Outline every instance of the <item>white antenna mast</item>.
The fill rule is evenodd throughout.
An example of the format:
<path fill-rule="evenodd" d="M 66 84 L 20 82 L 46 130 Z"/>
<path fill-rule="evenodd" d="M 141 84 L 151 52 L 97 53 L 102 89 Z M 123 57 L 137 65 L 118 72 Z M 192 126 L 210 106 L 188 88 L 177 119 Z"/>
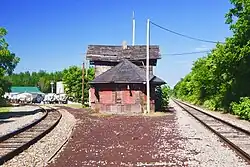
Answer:
<path fill-rule="evenodd" d="M 132 35 L 132 46 L 136 45 L 135 44 L 135 14 L 133 10 L 133 20 L 132 24 L 133 22 Z"/>

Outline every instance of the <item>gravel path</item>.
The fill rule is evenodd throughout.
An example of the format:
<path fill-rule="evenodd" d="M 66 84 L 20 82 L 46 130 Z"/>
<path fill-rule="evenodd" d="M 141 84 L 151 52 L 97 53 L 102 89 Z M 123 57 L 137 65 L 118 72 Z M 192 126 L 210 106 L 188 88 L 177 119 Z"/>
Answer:
<path fill-rule="evenodd" d="M 0 116 L 0 136 L 1 136 L 8 133 L 18 129 L 19 128 L 31 123 L 32 122 L 36 119 L 40 119 L 43 114 L 42 112 L 34 111 L 40 108 L 39 107 L 33 106 L 22 106 L 20 107 L 14 107 L 7 113 L 1 113 Z"/>
<path fill-rule="evenodd" d="M 69 110 L 79 120 L 72 137 L 69 142 L 54 163 L 48 165 L 51 167 L 56 166 L 60 167 L 75 166 L 112 166 L 116 167 L 121 166 L 185 166 L 186 159 L 184 155 L 185 151 L 181 144 L 179 139 L 180 137 L 176 128 L 174 114 L 169 114 L 165 116 L 159 117 L 127 116 L 115 116 L 103 117 L 91 116 L 79 109 Z"/>
<path fill-rule="evenodd" d="M 219 138 L 207 129 L 186 112 L 184 111 L 172 101 L 171 101 L 169 105 L 173 107 L 177 110 L 176 115 L 178 119 L 178 124 L 180 132 L 183 138 L 187 138 L 184 145 L 186 152 L 187 157 L 190 161 L 188 166 L 211 167 L 209 166 L 216 167 L 241 167 L 250 166 L 242 159 L 236 155 L 236 153 L 223 143 L 219 141 Z"/>
<path fill-rule="evenodd" d="M 60 110 L 61 114 L 62 112 L 62 117 L 60 121 L 56 127 L 48 134 L 43 137 L 43 138 L 23 152 L 16 156 L 12 159 L 3 164 L 3 167 L 15 167 L 19 166 L 30 167 L 35 167 L 46 166 L 46 164 L 49 160 L 58 150 L 62 145 L 70 137 L 71 133 L 76 121 L 73 115 L 72 115 L 68 112 L 65 110 Z"/>
<path fill-rule="evenodd" d="M 232 124 L 247 130 L 250 131 L 250 121 L 238 119 L 240 118 L 238 116 L 227 113 L 218 112 L 216 111 L 212 111 L 195 106 L 191 104 L 187 103 L 188 104 L 195 108 L 196 108 L 205 112 L 209 114 L 222 119 L 226 121 L 231 123 Z"/>
<path fill-rule="evenodd" d="M 224 143 L 220 142 L 218 137 L 205 128 L 198 122 L 171 102 L 173 112 L 169 112 L 166 116 L 156 117 L 130 116 L 115 116 L 103 117 L 91 116 L 81 109 L 69 109 L 69 111 L 79 120 L 70 140 L 64 149 L 49 167 L 86 166 L 160 166 L 176 166 L 219 167 L 243 167 L 248 166 L 246 162 L 236 155 L 236 153 L 227 147 Z"/>

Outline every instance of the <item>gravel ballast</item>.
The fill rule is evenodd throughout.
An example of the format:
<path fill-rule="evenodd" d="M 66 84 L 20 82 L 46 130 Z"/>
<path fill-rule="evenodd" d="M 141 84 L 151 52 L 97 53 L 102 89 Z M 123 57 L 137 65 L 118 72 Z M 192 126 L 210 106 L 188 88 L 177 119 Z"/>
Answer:
<path fill-rule="evenodd" d="M 250 131 L 250 122 L 246 120 L 239 119 L 239 117 L 238 116 L 227 113 L 224 113 L 216 111 L 212 111 L 199 107 L 196 106 L 189 103 L 184 102 L 182 103 L 187 104 L 195 108 L 200 110 L 213 116 L 217 117 L 230 123 L 234 125 L 242 128 L 246 130 Z"/>
<path fill-rule="evenodd" d="M 65 143 L 70 136 L 74 126 L 76 122 L 74 116 L 65 110 L 64 111 L 63 109 L 59 111 L 62 113 L 62 117 L 60 121 L 56 127 L 48 134 L 43 137 L 43 138 L 23 152 L 16 156 L 12 159 L 8 161 L 3 164 L 3 167 L 13 167 L 20 166 L 31 167 L 35 167 L 46 166 L 47 163 L 52 157 L 61 147 L 63 143 Z"/>
<path fill-rule="evenodd" d="M 241 167 L 250 166 L 248 163 L 241 158 L 232 150 L 218 139 L 220 138 L 207 129 L 200 123 L 191 116 L 186 112 L 184 111 L 177 105 L 172 101 L 170 101 L 170 106 L 174 107 L 176 111 L 177 109 L 176 115 L 178 119 L 177 125 L 183 138 L 188 138 L 184 142 L 185 149 L 187 158 L 189 159 L 188 166 L 194 166 L 207 167 L 211 166 L 216 167 Z"/>
<path fill-rule="evenodd" d="M 40 108 L 36 106 L 22 106 L 20 107 L 13 107 L 9 112 L 5 113 L 1 113 L 0 118 L 0 136 L 1 136 L 16 130 L 28 124 L 29 124 L 37 119 L 41 118 L 43 115 L 43 113 L 41 112 L 35 111 Z"/>

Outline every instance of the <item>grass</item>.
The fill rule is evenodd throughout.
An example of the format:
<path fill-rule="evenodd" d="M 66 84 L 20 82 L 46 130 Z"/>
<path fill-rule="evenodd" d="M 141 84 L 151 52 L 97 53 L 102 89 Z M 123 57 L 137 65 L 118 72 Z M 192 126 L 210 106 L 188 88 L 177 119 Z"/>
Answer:
<path fill-rule="evenodd" d="M 65 106 L 78 109 L 84 108 L 86 107 L 82 106 L 82 104 L 43 104 L 43 106 L 56 106 L 60 105 L 58 106 L 62 105 L 60 106 Z"/>
<path fill-rule="evenodd" d="M 73 108 L 78 108 L 76 109 L 83 108 L 85 107 L 81 105 L 83 104 L 65 104 L 65 106 Z"/>
<path fill-rule="evenodd" d="M 0 107 L 0 113 L 2 113 L 9 112 L 11 108 L 12 107 Z"/>

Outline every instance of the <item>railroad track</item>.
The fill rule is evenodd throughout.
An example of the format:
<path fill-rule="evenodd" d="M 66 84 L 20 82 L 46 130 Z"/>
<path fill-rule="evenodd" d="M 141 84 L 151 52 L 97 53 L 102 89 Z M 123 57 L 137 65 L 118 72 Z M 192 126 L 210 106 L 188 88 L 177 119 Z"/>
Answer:
<path fill-rule="evenodd" d="M 245 130 L 221 119 L 213 116 L 207 113 L 197 109 L 193 107 L 192 106 L 177 100 L 173 100 L 174 102 L 200 122 L 206 127 L 213 132 L 218 136 L 231 148 L 235 151 L 243 158 L 250 163 L 250 131 Z"/>
<path fill-rule="evenodd" d="M 58 111 L 52 108 L 47 109 L 43 108 L 40 109 L 44 112 L 42 113 L 44 113 L 42 117 L 29 124 L 24 127 L 13 132 L 12 132 L 0 137 L 0 165 L 12 158 L 23 151 L 36 142 L 48 133 L 57 125 L 61 118 L 61 113 Z"/>

